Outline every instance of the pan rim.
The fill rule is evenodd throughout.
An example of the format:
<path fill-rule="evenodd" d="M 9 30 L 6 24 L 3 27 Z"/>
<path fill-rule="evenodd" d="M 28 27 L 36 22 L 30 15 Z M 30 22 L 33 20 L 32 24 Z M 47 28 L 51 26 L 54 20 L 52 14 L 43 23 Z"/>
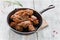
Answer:
<path fill-rule="evenodd" d="M 10 26 L 8 22 L 8 18 L 11 13 L 12 12 L 17 9 L 30 9 L 36 11 L 38 13 L 39 13 L 40 17 L 41 16 L 41 22 L 42 21 L 42 17 L 41 14 L 35 10 L 30 8 L 17 8 L 15 9 L 8 14 L 7 18 L 7 22 L 10 28 L 19 33 L 32 33 L 36 32 L 39 28 L 37 30 L 30 32 L 21 32 L 14 29 Z M 42 22 L 41 23 L 40 27 L 42 24 Z"/>

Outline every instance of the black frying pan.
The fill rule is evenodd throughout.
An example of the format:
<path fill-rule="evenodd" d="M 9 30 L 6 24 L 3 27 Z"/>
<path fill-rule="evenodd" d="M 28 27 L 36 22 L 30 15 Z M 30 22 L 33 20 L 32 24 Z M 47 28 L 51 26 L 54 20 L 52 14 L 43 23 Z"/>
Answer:
<path fill-rule="evenodd" d="M 55 7 L 56 6 L 50 5 L 49 7 L 40 12 L 40 13 L 32 9 L 28 8 L 18 8 L 9 13 L 8 18 L 7 16 L 7 20 L 8 24 L 10 24 L 11 20 L 10 18 L 11 16 L 12 15 L 16 12 L 20 10 L 24 10 L 28 9 L 33 10 L 34 14 L 32 15 L 34 15 L 38 18 L 39 22 L 39 24 L 35 25 L 36 31 L 28 32 L 21 32 L 16 30 L 11 27 L 11 31 L 12 30 L 17 33 L 20 34 L 28 35 L 29 34 L 35 33 L 41 25 L 42 23 L 42 17 L 43 16 L 39 15 L 46 11 Z M 10 26 L 10 25 L 9 25 L 9 26 Z"/>

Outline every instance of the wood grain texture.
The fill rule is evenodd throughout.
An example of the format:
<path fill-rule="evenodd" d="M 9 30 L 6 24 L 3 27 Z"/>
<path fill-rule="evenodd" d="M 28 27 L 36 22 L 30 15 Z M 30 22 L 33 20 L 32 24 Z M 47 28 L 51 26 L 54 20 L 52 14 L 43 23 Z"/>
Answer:
<path fill-rule="evenodd" d="M 59 19 L 60 16 L 59 15 L 60 11 L 57 10 L 60 10 L 59 6 L 60 8 L 59 4 L 60 5 L 59 1 L 60 3 L 60 0 L 39 0 L 35 1 L 36 6 L 35 4 L 35 10 L 41 11 L 39 10 L 41 9 L 42 10 L 43 9 L 47 7 L 49 7 L 47 6 L 52 4 L 55 5 L 55 8 L 48 11 L 41 15 L 45 18 L 43 19 L 46 19 L 47 23 L 48 21 L 49 26 L 43 30 L 39 32 L 38 33 L 38 40 L 60 40 L 59 35 L 60 35 L 59 32 L 60 34 L 59 29 L 60 28 L 59 25 L 60 20 L 59 22 L 60 18 Z M 53 30 L 54 30 L 58 32 L 58 34 L 54 33 L 53 34 Z M 40 7 L 42 8 L 37 8 Z M 40 6 L 40 4 L 41 4 L 41 5 Z"/>
<path fill-rule="evenodd" d="M 36 36 L 36 33 L 32 34 L 32 35 L 28 35 L 28 36 L 25 35 L 24 37 L 23 35 L 19 35 L 10 30 L 9 26 L 8 25 L 6 20 L 7 19 L 7 16 L 12 10 L 14 10 L 15 8 L 19 8 L 19 6 L 16 5 L 11 5 L 9 7 L 6 7 L 7 4 L 1 2 L 0 10 L 2 10 L 3 12 L 0 11 L 0 23 L 1 25 L 0 25 L 0 28 L 1 30 L 0 30 L 0 40 L 37 40 L 37 36 Z M 31 0 L 29 1 L 29 0 L 26 0 L 24 1 L 24 0 L 18 0 L 21 3 L 23 4 L 23 7 L 25 7 L 25 8 L 32 8 L 33 9 L 33 0 Z M 5 18 L 2 20 L 2 18 Z M 13 0 L 12 0 L 13 1 Z M 14 1 L 15 1 L 15 0 Z M 4 8 L 5 7 L 5 8 Z M 7 10 L 8 10 L 8 11 Z"/>
<path fill-rule="evenodd" d="M 60 40 L 60 26 L 59 28 L 60 24 L 60 0 L 34 0 L 34 6 L 33 4 L 33 0 L 18 0 L 17 1 L 19 1 L 19 2 L 23 4 L 23 7 L 26 7 L 31 8 L 37 10 L 39 12 L 46 8 L 47 7 L 51 4 L 55 5 L 55 8 L 48 11 L 44 12 L 44 14 L 42 14 L 42 17 L 48 22 L 49 26 L 46 28 L 40 31 L 35 33 L 35 34 L 25 36 L 27 35 L 22 36 L 24 35 L 19 35 L 10 30 L 9 26 L 8 25 L 6 20 L 7 16 L 10 12 L 16 8 L 20 7 L 15 5 L 12 6 L 12 5 L 8 7 L 5 6 L 7 6 L 7 4 L 0 3 L 0 40 Z M 58 34 L 52 32 L 54 31 L 54 30 L 58 32 Z M 11 1 L 16 1 L 14 0 Z M 6 7 L 7 8 L 3 8 L 5 7 Z M 1 0 L 0 1 L 1 3 Z M 35 7 L 36 8 L 34 8 L 34 7 Z M 8 11 L 7 12 L 7 10 L 8 10 Z M 53 37 L 53 35 L 54 35 L 54 36 Z"/>

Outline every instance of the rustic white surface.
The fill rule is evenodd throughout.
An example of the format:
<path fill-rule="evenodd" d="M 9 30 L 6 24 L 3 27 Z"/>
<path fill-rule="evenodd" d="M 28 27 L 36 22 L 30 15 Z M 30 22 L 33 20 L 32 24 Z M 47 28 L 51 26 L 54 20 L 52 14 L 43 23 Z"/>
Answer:
<path fill-rule="evenodd" d="M 7 20 L 7 15 L 14 9 L 20 7 L 15 5 L 14 6 L 12 5 L 8 7 L 7 8 L 8 4 L 6 3 L 4 3 L 0 1 L 0 40 L 60 40 L 60 10 L 59 12 L 60 8 L 60 0 L 17 0 L 23 4 L 23 7 L 26 7 L 34 9 L 35 6 L 35 10 L 39 11 L 38 12 L 49 6 L 51 4 L 55 5 L 55 8 L 48 11 L 43 14 L 42 15 L 47 22 L 48 22 L 49 26 L 46 28 L 40 31 L 38 31 L 38 32 L 31 35 L 19 35 L 10 30 L 10 29 L 7 23 L 6 18 Z M 55 30 L 57 32 L 59 33 L 57 34 L 52 32 Z M 16 0 L 11 0 L 14 1 Z M 33 1 L 34 1 L 34 2 L 33 3 Z"/>

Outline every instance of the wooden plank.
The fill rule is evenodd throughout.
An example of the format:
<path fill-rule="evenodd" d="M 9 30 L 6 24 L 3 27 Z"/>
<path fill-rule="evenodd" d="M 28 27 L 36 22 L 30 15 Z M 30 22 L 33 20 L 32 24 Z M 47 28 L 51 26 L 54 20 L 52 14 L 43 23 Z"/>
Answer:
<path fill-rule="evenodd" d="M 7 27 L 6 18 L 7 16 L 10 11 L 14 9 L 12 8 L 17 8 L 14 6 L 15 7 L 11 6 L 10 7 L 6 9 L 2 10 L 4 11 L 4 15 L 3 12 L 2 14 L 0 10 L 0 25 L 1 23 L 0 27 L 1 31 L 0 29 L 0 40 L 58 40 L 60 39 L 59 37 L 60 37 L 59 33 L 56 37 L 52 37 L 53 33 L 52 34 L 52 30 L 56 30 L 59 31 L 60 26 L 59 28 L 60 25 L 59 24 L 60 20 L 59 22 L 60 18 L 59 19 L 60 15 L 60 13 L 59 9 L 60 11 L 59 6 L 60 8 L 59 4 L 60 6 L 59 2 L 60 2 L 59 0 L 57 1 L 58 0 L 54 0 L 54 6 L 55 4 L 56 8 L 49 11 L 45 12 L 45 14 L 41 15 L 45 18 L 43 19 L 46 19 L 49 25 L 48 28 L 43 29 L 45 30 L 40 31 L 37 33 L 30 35 L 26 36 L 15 34 L 14 32 L 10 31 L 8 25 Z M 35 10 L 39 11 L 38 12 L 44 9 L 44 7 L 45 9 L 48 5 L 53 4 L 52 1 L 53 0 L 49 1 L 51 0 L 37 0 L 33 1 L 35 2 Z M 28 1 L 24 0 L 18 0 L 25 6 L 23 7 L 33 8 L 33 6 L 32 1 L 28 0 L 30 1 L 26 0 Z M 7 11 L 9 9 L 8 13 Z M 1 19 L 4 18 L 3 20 Z M 9 37 L 9 39 L 7 38 Z M 31 3 L 31 4 L 30 5 L 30 3 Z M 27 5 L 29 6 L 26 6 Z M 38 34 L 38 35 L 37 36 L 37 34 Z M 38 39 L 37 38 L 38 36 Z M 40 10 L 40 9 L 41 9 L 41 10 Z M 9 35 L 9 36 L 8 36 L 8 35 Z"/>
<path fill-rule="evenodd" d="M 52 1 L 48 0 L 49 1 L 45 0 L 35 0 L 35 8 L 37 11 L 41 11 L 47 7 L 52 4 Z"/>
<path fill-rule="evenodd" d="M 39 31 L 38 32 L 38 40 L 53 40 L 52 33 L 52 28 L 54 27 L 50 27 L 55 24 L 50 24 L 55 22 L 51 21 L 55 19 L 53 18 L 56 18 L 56 16 L 53 11 L 54 9 L 51 10 L 44 13 L 46 14 L 42 14 L 43 18 L 46 19 L 49 25 L 48 27 L 43 30 Z M 53 1 L 51 0 L 35 0 L 35 10 L 37 10 L 39 12 L 47 7 L 52 4 L 53 4 Z M 56 21 L 57 20 L 55 20 L 55 21 Z"/>
<path fill-rule="evenodd" d="M 37 36 L 36 33 L 33 34 L 32 35 L 29 35 L 27 36 L 27 35 L 19 35 L 15 33 L 13 31 L 11 31 L 6 21 L 7 16 L 12 10 L 14 10 L 15 8 L 18 8 L 19 6 L 16 6 L 16 5 L 11 5 L 12 6 L 6 7 L 7 4 L 3 4 L 3 6 L 2 7 L 5 6 L 5 8 L 1 8 L 3 12 L 2 14 L 0 13 L 0 15 L 2 15 L 2 16 L 0 16 L 0 19 L 1 19 L 0 24 L 2 25 L 0 27 L 2 27 L 0 28 L 1 30 L 0 30 L 0 35 L 1 35 L 0 37 L 2 38 L 0 40 L 37 40 Z M 23 7 L 25 7 L 25 8 L 32 8 L 32 9 L 35 9 L 33 8 L 33 0 L 18 0 L 19 2 L 23 4 Z M 12 1 L 15 1 L 15 0 L 12 0 Z M 9 10 L 8 12 L 7 10 Z M 2 19 L 3 17 L 4 19 Z M 4 27 L 4 26 L 6 26 Z M 1 28 L 2 28 L 2 29 Z M 3 30 L 3 31 L 2 31 Z"/>
<path fill-rule="evenodd" d="M 37 40 L 36 33 L 31 35 L 21 35 L 17 34 L 14 32 L 10 30 L 9 31 L 9 40 Z"/>
<path fill-rule="evenodd" d="M 55 16 L 54 16 L 53 20 L 54 18 L 54 22 L 51 22 L 54 24 L 52 24 L 53 26 L 52 30 L 56 30 L 54 31 L 58 32 L 58 34 L 52 33 L 52 35 L 54 35 L 53 39 L 56 40 L 60 40 L 59 35 L 60 37 L 60 20 L 59 22 L 60 18 L 59 19 L 60 15 L 60 0 L 54 0 L 53 3 L 55 5 L 55 9 L 53 11 L 55 12 L 53 12 Z"/>
<path fill-rule="evenodd" d="M 15 39 L 21 40 L 19 39 L 24 40 L 36 40 L 36 34 L 32 34 L 34 35 L 30 35 L 26 36 L 27 35 L 23 36 L 24 35 L 17 36 L 17 38 Z M 20 1 L 23 5 L 24 8 L 33 8 L 33 5 L 32 0 L 28 1 L 29 0 L 22 1 L 24 0 L 20 0 Z M 34 36 L 34 37 L 33 38 L 33 36 Z"/>

